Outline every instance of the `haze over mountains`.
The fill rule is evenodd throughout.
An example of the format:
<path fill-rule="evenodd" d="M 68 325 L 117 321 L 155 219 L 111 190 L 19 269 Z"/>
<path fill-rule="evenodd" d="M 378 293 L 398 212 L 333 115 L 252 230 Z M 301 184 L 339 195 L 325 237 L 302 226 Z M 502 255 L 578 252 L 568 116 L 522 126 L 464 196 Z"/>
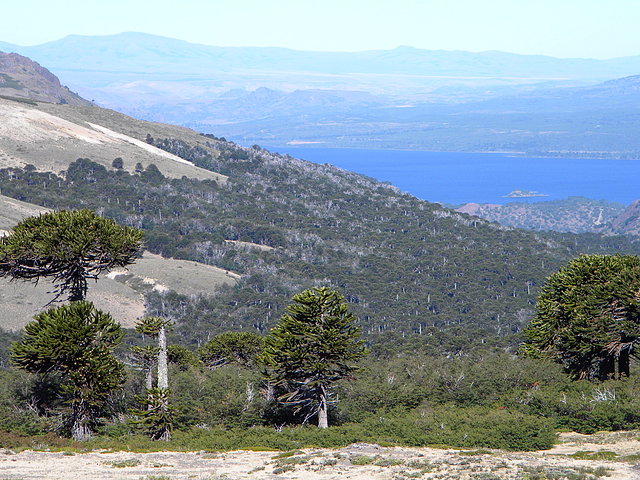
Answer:
<path fill-rule="evenodd" d="M 416 147 L 430 140 L 444 150 L 449 140 L 449 148 L 460 150 L 473 146 L 489 149 L 517 149 L 519 137 L 537 148 L 536 153 L 634 157 L 640 89 L 640 76 L 633 76 L 589 86 L 538 90 L 473 102 L 449 95 L 447 103 L 397 104 L 401 99 L 358 90 L 301 89 L 288 92 L 261 87 L 251 91 L 240 88 L 227 90 L 207 103 L 182 99 L 179 106 L 172 104 L 175 99 L 152 87 L 147 93 L 164 104 L 141 107 L 135 93 L 145 81 L 135 82 L 121 110 L 136 110 L 140 116 L 155 115 L 176 124 L 188 123 L 203 131 L 224 132 L 242 130 L 240 137 L 270 143 L 299 138 L 329 143 L 337 139 L 353 146 L 369 137 L 372 127 L 385 130 L 366 146 L 393 145 L 393 138 L 405 148 Z M 132 74 L 134 65 L 151 69 L 141 77 L 186 69 L 203 72 L 218 64 L 230 71 L 244 64 L 271 68 L 273 72 L 287 68 L 330 69 L 331 53 L 312 53 L 316 65 L 298 52 L 281 49 L 228 49 L 202 46 L 141 34 L 125 34 L 108 37 L 71 37 L 39 47 L 25 47 L 55 59 L 69 72 L 87 76 L 100 63 L 106 75 Z M 34 140 L 42 121 L 55 125 L 57 148 L 47 154 L 51 171 L 65 170 L 66 161 L 59 161 L 61 147 L 71 156 L 87 156 L 108 167 L 116 156 L 133 159 L 123 167 L 131 172 L 138 162 L 144 168 L 155 161 L 167 177 L 186 173 L 175 166 L 176 157 L 149 144 L 113 132 L 118 116 L 84 127 L 64 123 L 76 120 L 64 109 L 43 103 L 36 115 L 33 110 L 4 111 L 1 164 L 7 166 L 32 164 L 52 138 L 44 132 L 38 148 L 25 148 L 24 141 Z M 469 73 L 475 67 L 476 80 L 496 69 L 492 82 L 511 67 L 512 73 L 526 68 L 529 74 L 561 67 L 572 72 L 574 82 L 588 70 L 605 76 L 606 69 L 634 68 L 635 56 L 614 61 L 566 60 L 495 53 L 433 52 L 402 48 L 393 51 L 334 54 L 338 58 L 357 57 L 356 68 L 373 71 L 385 68 L 398 72 L 412 67 L 416 72 L 430 68 Z M 582 198 L 550 203 L 468 206 L 460 210 L 513 227 L 576 232 L 606 230 L 625 207 Z M 68 89 L 37 63 L 15 54 L 0 54 L 0 94 L 55 103 L 91 104 Z M 519 127 L 549 118 L 563 122 L 566 130 L 535 132 Z M 512 62 L 474 65 L 473 58 L 510 58 Z M 426 125 L 418 113 L 423 107 L 441 121 Z M 94 139 L 93 143 L 74 150 L 79 135 Z M 635 232 L 636 227 L 618 222 L 614 232 Z M 479 145 L 490 129 L 497 143 Z M 162 137 L 162 127 L 144 129 L 145 133 Z M 187 176 L 210 177 L 211 173 L 201 170 Z M 87 44 L 101 54 L 87 57 Z M 410 54 L 425 61 L 402 62 Z M 189 85 L 193 78 L 175 82 L 174 86 Z M 344 63 L 334 62 L 334 71 L 347 68 Z M 554 142 L 562 144 L 566 150 L 550 149 Z M 75 63 L 74 57 L 83 58 L 87 65 Z M 462 59 L 456 68 L 453 59 L 457 55 Z M 172 160 L 165 165 L 157 156 Z M 444 59 L 440 64 L 433 60 L 438 55 Z M 335 130 L 334 140 L 326 133 Z M 600 149 L 587 151 L 589 144 Z M 607 150 L 613 143 L 617 151 Z M 232 54 L 247 51 L 246 56 Z M 547 122 L 539 128 L 550 128 Z M 622 115 L 624 122 L 615 122 Z"/>
<path fill-rule="evenodd" d="M 92 37 L 74 36 L 37 46 L 23 47 L 0 43 L 0 50 L 22 53 L 48 66 L 73 90 L 98 103 L 140 118 L 188 126 L 250 145 L 278 146 L 293 142 L 315 142 L 329 147 L 396 148 L 441 151 L 515 151 L 552 155 L 596 155 L 637 159 L 640 140 L 634 133 L 640 120 L 639 56 L 607 60 L 567 59 L 493 52 L 427 51 L 404 46 L 389 51 L 346 52 L 306 52 L 277 48 L 213 47 L 139 33 L 125 33 L 117 35 Z"/>

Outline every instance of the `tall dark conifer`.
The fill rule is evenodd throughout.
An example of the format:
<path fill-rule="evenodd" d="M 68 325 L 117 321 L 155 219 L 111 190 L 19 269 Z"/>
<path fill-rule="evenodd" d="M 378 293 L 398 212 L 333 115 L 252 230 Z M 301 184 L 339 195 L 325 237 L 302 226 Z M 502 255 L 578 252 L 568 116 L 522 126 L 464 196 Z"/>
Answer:
<path fill-rule="evenodd" d="M 563 365 L 566 371 L 576 378 L 585 379 L 597 378 L 604 379 L 629 375 L 629 359 L 635 352 L 635 346 L 640 340 L 640 257 L 625 255 L 582 255 L 548 278 L 538 299 L 536 316 L 525 331 L 526 340 L 522 347 L 524 353 L 533 357 L 546 356 Z"/>
<path fill-rule="evenodd" d="M 59 373 L 63 380 L 63 395 L 67 403 L 71 407 L 70 426 L 72 437 L 77 440 L 84 440 L 91 437 L 97 417 L 101 412 L 110 395 L 124 384 L 125 376 L 124 365 L 113 356 L 113 352 L 121 340 L 123 333 L 119 324 L 108 314 L 98 310 L 90 302 L 78 301 L 70 304 L 52 308 L 35 316 L 35 320 L 27 325 L 22 339 L 12 345 L 11 358 L 16 365 L 31 373 L 46 374 Z"/>
<path fill-rule="evenodd" d="M 343 296 L 325 286 L 304 291 L 296 295 L 277 325 L 265 339 L 263 359 L 268 368 L 269 378 L 274 385 L 286 391 L 281 398 L 284 402 L 295 406 L 306 413 L 306 420 L 317 414 L 318 427 L 328 428 L 328 407 L 332 401 L 331 392 L 336 382 L 349 376 L 357 370 L 355 362 L 366 354 L 364 343 L 360 338 L 360 330 L 354 325 L 355 317 L 349 312 Z"/>

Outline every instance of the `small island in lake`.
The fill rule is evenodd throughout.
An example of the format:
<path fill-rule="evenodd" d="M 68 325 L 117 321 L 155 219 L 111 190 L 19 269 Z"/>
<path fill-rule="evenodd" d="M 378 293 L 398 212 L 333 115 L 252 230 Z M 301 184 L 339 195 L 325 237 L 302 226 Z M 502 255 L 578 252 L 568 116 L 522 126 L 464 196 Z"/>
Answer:
<path fill-rule="evenodd" d="M 546 197 L 550 195 L 545 194 L 535 191 L 530 191 L 517 189 L 512 191 L 508 194 L 503 196 L 505 198 L 517 198 L 538 197 Z"/>

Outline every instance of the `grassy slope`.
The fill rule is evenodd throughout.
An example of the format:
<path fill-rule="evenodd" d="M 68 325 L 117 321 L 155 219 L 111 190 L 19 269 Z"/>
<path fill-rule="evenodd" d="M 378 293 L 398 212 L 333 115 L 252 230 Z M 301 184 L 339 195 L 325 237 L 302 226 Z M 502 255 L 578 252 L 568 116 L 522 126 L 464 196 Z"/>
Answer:
<path fill-rule="evenodd" d="M 190 178 L 209 179 L 224 183 L 227 178 L 223 175 L 167 158 L 165 152 L 156 151 L 145 143 L 146 133 L 163 135 L 175 134 L 174 127 L 136 128 L 141 123 L 115 112 L 95 107 L 84 107 L 43 103 L 35 106 L 0 98 L 0 112 L 4 118 L 0 130 L 0 166 L 22 166 L 32 163 L 38 170 L 57 172 L 66 170 L 68 164 L 80 157 L 88 157 L 110 169 L 116 156 L 124 160 L 124 169 L 132 172 L 139 162 L 144 168 L 153 163 L 169 178 L 180 178 L 184 175 Z M 124 135 L 130 138 L 115 138 L 113 134 L 105 134 L 99 127 L 106 128 L 118 135 Z M 185 129 L 178 129 L 182 135 Z M 92 128 L 90 124 L 100 126 Z"/>

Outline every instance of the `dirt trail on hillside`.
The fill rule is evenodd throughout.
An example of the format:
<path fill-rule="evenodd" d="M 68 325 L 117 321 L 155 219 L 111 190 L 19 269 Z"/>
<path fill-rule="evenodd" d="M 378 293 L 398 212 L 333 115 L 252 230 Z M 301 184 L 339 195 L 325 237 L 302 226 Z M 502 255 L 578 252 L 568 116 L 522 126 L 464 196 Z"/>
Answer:
<path fill-rule="evenodd" d="M 436 479 L 485 480 L 536 478 L 562 478 L 580 474 L 586 479 L 605 478 L 611 480 L 629 480 L 640 479 L 640 461 L 628 455 L 640 455 L 640 444 L 637 433 L 591 435 L 563 434 L 559 445 L 547 451 L 521 453 L 481 450 L 468 451 L 425 448 L 384 448 L 376 445 L 358 444 L 340 449 L 307 449 L 285 458 L 278 458 L 278 452 L 259 452 L 239 451 L 219 453 L 197 452 L 188 453 L 164 452 L 141 454 L 121 452 L 76 454 L 27 451 L 16 453 L 7 450 L 0 452 L 0 479 L 45 480 L 96 480 L 100 479 L 163 480 L 244 480 L 248 479 L 317 480 L 370 480 Z M 613 460 L 581 460 L 568 456 L 577 452 L 587 456 L 591 452 L 614 452 L 619 456 Z"/>

